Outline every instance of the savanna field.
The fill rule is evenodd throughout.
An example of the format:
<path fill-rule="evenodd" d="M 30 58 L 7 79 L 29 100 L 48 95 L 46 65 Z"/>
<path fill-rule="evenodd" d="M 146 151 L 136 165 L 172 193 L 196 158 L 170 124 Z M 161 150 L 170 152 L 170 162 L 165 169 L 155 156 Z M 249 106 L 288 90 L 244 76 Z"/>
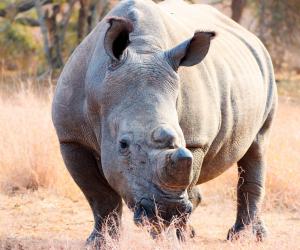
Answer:
<path fill-rule="evenodd" d="M 31 86 L 30 82 L 23 81 L 12 91 L 1 90 L 0 109 L 0 249 L 83 249 L 85 240 L 93 226 L 92 214 L 85 199 L 65 169 L 59 150 L 57 139 L 51 120 L 51 101 L 54 89 L 46 87 L 46 91 L 37 90 Z M 196 231 L 196 237 L 183 243 L 177 241 L 171 228 L 157 240 L 151 239 L 146 228 L 137 228 L 132 221 L 132 214 L 124 205 L 124 215 L 120 238 L 118 242 L 106 236 L 107 244 L 106 249 L 266 249 L 300 249 L 300 170 L 300 99 L 297 92 L 300 86 L 297 79 L 292 90 L 287 88 L 284 81 L 279 84 L 280 99 L 276 122 L 272 134 L 268 156 L 269 162 L 266 189 L 266 196 L 263 206 L 263 216 L 269 231 L 269 238 L 262 243 L 257 243 L 249 231 L 239 241 L 229 242 L 225 240 L 228 228 L 233 225 L 235 218 L 235 202 L 237 173 L 235 165 L 223 175 L 206 184 L 202 185 L 203 203 L 192 216 L 191 221 Z"/>
<path fill-rule="evenodd" d="M 100 249 L 94 246 L 86 246 L 85 241 L 93 229 L 94 219 L 87 201 L 69 174 L 63 162 L 56 134 L 51 119 L 51 106 L 57 78 L 73 51 L 120 0 L 0 0 L 0 250 L 63 250 Z M 232 227 L 236 218 L 236 188 L 238 180 L 237 166 L 233 166 L 225 173 L 213 180 L 200 186 L 202 197 L 202 203 L 192 215 L 190 221 L 196 232 L 196 236 L 183 242 L 177 240 L 173 224 L 154 241 L 149 234 L 149 227 L 138 228 L 133 221 L 133 213 L 124 205 L 119 240 L 111 238 L 106 227 L 103 232 L 104 243 L 102 250 L 188 250 L 192 249 L 223 250 L 256 250 L 260 249 L 277 250 L 300 250 L 300 56 L 300 0 L 183 0 L 190 3 L 202 3 L 211 5 L 256 35 L 267 48 L 273 61 L 279 94 L 279 103 L 268 152 L 268 163 L 265 196 L 262 206 L 262 217 L 268 230 L 268 237 L 262 242 L 257 242 L 250 229 L 243 233 L 238 240 L 226 241 L 228 229 Z M 140 27 L 143 27 L 143 19 L 152 22 L 151 15 L 135 12 L 142 20 Z M 151 45 L 153 37 L 154 44 L 160 39 L 151 28 Z M 234 44 L 229 40 L 225 43 L 229 50 L 235 50 Z M 199 23 L 199 31 L 213 31 L 200 28 L 206 26 Z M 187 21 L 193 19 L 193 15 L 186 14 Z M 170 8 L 170 14 L 177 19 L 176 15 Z M 235 34 L 243 41 L 242 34 Z M 172 24 L 176 33 L 180 30 Z M 252 43 L 246 38 L 245 45 Z M 157 3 L 167 0 L 152 0 Z M 241 53 L 241 62 L 246 61 Z M 177 4 L 180 0 L 169 0 Z M 220 52 L 220 63 L 224 61 Z M 226 21 L 219 26 L 227 26 Z"/>

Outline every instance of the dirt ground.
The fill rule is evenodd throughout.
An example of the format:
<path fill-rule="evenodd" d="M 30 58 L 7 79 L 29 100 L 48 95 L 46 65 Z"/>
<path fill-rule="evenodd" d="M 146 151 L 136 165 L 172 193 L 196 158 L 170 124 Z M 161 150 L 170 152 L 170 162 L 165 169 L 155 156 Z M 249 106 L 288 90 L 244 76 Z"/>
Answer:
<path fill-rule="evenodd" d="M 26 105 L 29 101 L 28 97 L 13 106 L 3 102 L 0 106 L 0 113 L 8 124 L 2 123 L 0 129 L 0 137 L 6 139 L 15 123 L 23 123 L 32 119 L 30 126 L 33 134 L 26 128 L 23 133 L 19 129 L 16 144 L 11 148 L 11 138 L 7 143 L 2 139 L 0 150 L 0 180 L 2 184 L 0 195 L 0 249 L 84 249 L 84 242 L 92 229 L 93 223 L 92 214 L 87 203 L 64 169 L 55 140 L 55 134 L 36 134 L 42 123 L 44 128 L 50 130 L 50 117 L 41 123 L 40 116 L 47 111 L 36 112 L 42 108 L 39 103 L 31 102 L 26 112 Z M 263 243 L 259 243 L 248 233 L 238 241 L 230 242 L 225 240 L 228 229 L 233 225 L 235 218 L 235 187 L 237 179 L 235 166 L 218 178 L 201 186 L 203 194 L 203 202 L 192 216 L 191 223 L 196 230 L 196 237 L 184 243 L 179 243 L 170 232 L 162 241 L 153 241 L 146 231 L 135 226 L 132 221 L 132 214 L 125 207 L 120 240 L 112 243 L 108 249 L 252 249 L 300 249 L 300 175 L 299 171 L 300 159 L 300 104 L 287 98 L 281 98 L 278 113 L 278 117 L 274 127 L 268 155 L 269 165 L 267 180 L 266 198 L 263 207 L 263 217 L 269 232 L 269 237 Z M 20 145 L 29 148 L 23 153 L 18 155 Z M 53 140 L 53 149 L 41 141 Z M 27 176 L 30 166 L 36 182 L 32 182 L 31 178 L 32 174 Z M 3 113 L 10 109 L 20 113 L 11 117 L 11 112 Z M 16 185 L 16 183 L 32 189 L 38 189 L 34 192 Z M 23 120 L 12 120 L 24 114 Z M 34 142 L 28 140 L 35 135 Z M 37 118 L 29 118 L 38 113 Z M 18 161 L 19 165 L 12 169 Z M 44 108 L 49 109 L 50 105 Z M 25 171 L 20 171 L 26 167 Z"/>
<path fill-rule="evenodd" d="M 0 209 L 1 217 L 0 225 L 1 231 L 0 249 L 79 249 L 84 248 L 84 239 L 88 236 L 93 225 L 92 215 L 88 206 L 84 199 L 77 200 L 73 201 L 69 199 L 50 194 L 46 191 L 38 191 L 38 192 L 12 196 L 0 195 L 1 205 Z M 264 212 L 265 223 L 268 227 L 269 233 L 269 238 L 263 243 L 255 243 L 255 240 L 250 235 L 240 242 L 229 242 L 225 240 L 226 234 L 229 227 L 233 224 L 235 217 L 235 208 L 234 201 L 215 197 L 197 209 L 191 218 L 192 224 L 196 228 L 197 236 L 189 242 L 187 249 L 249 249 L 254 248 L 261 249 L 300 249 L 300 215 L 299 211 L 285 211 L 276 209 Z M 134 226 L 132 222 L 132 214 L 126 209 L 124 214 L 123 225 L 124 235 L 126 231 L 130 231 L 129 237 L 137 241 L 137 244 L 131 245 L 128 239 L 123 239 L 123 246 L 118 246 L 122 249 L 140 249 L 139 235 L 142 239 L 147 236 L 143 234 L 139 234 L 139 229 Z M 149 235 L 147 249 L 162 249 L 162 247 L 156 247 Z"/>

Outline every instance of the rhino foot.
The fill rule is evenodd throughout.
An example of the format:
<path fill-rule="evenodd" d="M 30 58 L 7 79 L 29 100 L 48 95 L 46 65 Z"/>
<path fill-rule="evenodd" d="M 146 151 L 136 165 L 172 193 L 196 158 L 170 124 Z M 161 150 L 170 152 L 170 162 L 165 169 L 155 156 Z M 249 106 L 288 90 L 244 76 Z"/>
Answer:
<path fill-rule="evenodd" d="M 262 221 L 258 221 L 258 222 L 250 224 L 251 225 L 239 224 L 241 223 L 236 224 L 230 229 L 229 230 L 227 236 L 227 240 L 228 240 L 232 241 L 237 240 L 242 236 L 244 231 L 250 228 L 252 229 L 252 232 L 256 238 L 256 240 L 260 242 L 264 240 L 267 236 L 267 230 Z"/>
<path fill-rule="evenodd" d="M 86 242 L 86 246 L 87 246 L 92 249 L 101 249 L 101 244 L 102 246 L 103 239 L 101 234 L 98 230 L 94 229 L 91 234 L 87 239 Z"/>
<path fill-rule="evenodd" d="M 196 232 L 193 226 L 189 225 L 189 236 L 190 238 L 194 238 L 196 236 Z"/>
<path fill-rule="evenodd" d="M 190 225 L 187 225 L 187 226 L 185 230 L 183 230 L 179 228 L 176 229 L 176 235 L 179 241 L 185 241 L 186 239 L 186 237 L 193 238 L 197 235 L 196 234 L 194 227 Z"/>

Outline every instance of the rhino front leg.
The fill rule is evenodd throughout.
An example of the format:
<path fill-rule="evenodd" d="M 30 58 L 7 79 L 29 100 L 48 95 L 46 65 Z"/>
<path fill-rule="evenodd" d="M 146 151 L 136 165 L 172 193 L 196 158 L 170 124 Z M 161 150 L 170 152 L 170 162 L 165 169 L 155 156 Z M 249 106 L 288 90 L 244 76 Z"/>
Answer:
<path fill-rule="evenodd" d="M 104 225 L 107 225 L 109 232 L 113 237 L 117 235 L 122 212 L 122 202 L 121 198 L 109 185 L 100 170 L 101 168 L 100 161 L 97 161 L 92 151 L 78 144 L 72 143 L 61 143 L 61 152 L 66 166 L 71 175 L 86 197 L 92 210 L 95 222 L 93 231 L 87 240 L 87 244 L 95 244 L 99 245 L 101 241 L 101 234 Z"/>
<path fill-rule="evenodd" d="M 259 132 L 251 146 L 245 155 L 238 163 L 239 179 L 237 189 L 237 216 L 235 224 L 229 231 L 228 234 L 227 239 L 231 240 L 239 237 L 239 232 L 251 225 L 254 234 L 260 242 L 266 235 L 266 230 L 263 222 L 259 215 L 261 203 L 265 192 L 265 183 L 266 161 L 266 150 L 268 143 L 270 128 L 272 123 L 274 110 L 272 110 L 264 125 Z"/>

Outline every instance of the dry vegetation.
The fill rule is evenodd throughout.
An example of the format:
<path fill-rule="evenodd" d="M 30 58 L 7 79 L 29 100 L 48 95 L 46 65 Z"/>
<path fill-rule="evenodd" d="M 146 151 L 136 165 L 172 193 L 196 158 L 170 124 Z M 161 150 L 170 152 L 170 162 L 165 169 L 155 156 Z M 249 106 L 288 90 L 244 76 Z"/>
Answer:
<path fill-rule="evenodd" d="M 0 96 L 0 233 L 0 249 L 83 249 L 84 240 L 92 228 L 92 215 L 86 202 L 78 189 L 69 176 L 64 166 L 60 155 L 55 133 L 51 121 L 51 91 L 46 95 L 34 94 L 30 87 L 23 87 L 14 94 Z M 300 249 L 300 173 L 299 169 L 300 161 L 300 104 L 283 97 L 280 101 L 278 116 L 274 128 L 268 156 L 269 162 L 266 196 L 263 210 L 265 219 L 270 232 L 270 238 L 265 243 L 256 243 L 251 235 L 247 235 L 239 241 L 231 243 L 224 241 L 228 228 L 234 223 L 235 209 L 235 197 L 236 171 L 234 167 L 219 178 L 202 186 L 204 201 L 202 205 L 193 215 L 192 222 L 197 232 L 197 237 L 182 244 L 178 243 L 171 230 L 157 241 L 151 239 L 145 229 L 138 229 L 133 225 L 131 213 L 126 208 L 120 241 L 116 242 L 108 238 L 108 249 L 251 249 L 255 248 L 270 249 Z"/>
<path fill-rule="evenodd" d="M 58 144 L 53 126 L 51 120 L 51 99 L 52 93 L 50 90 L 48 95 L 39 95 L 34 93 L 30 86 L 24 87 L 24 84 L 16 93 L 9 96 L 2 96 L 0 100 L 0 132 L 1 136 L 0 151 L 1 158 L 0 159 L 0 186 L 2 191 L 8 194 L 18 191 L 31 190 L 36 190 L 39 188 L 47 188 L 58 192 L 58 193 L 71 196 L 72 192 L 71 188 L 73 183 L 68 177 L 59 152 Z"/>

